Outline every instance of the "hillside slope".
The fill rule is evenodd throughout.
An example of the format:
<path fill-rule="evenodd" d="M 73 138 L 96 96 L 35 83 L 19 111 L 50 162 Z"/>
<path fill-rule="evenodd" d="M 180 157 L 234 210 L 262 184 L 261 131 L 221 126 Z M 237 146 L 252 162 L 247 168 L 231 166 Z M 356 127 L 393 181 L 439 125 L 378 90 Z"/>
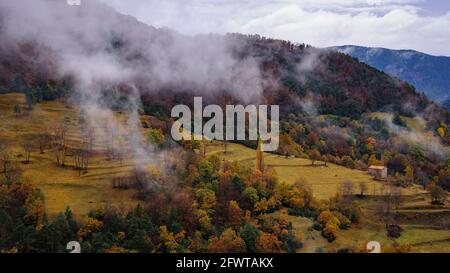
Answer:
<path fill-rule="evenodd" d="M 370 157 L 377 159 L 386 158 L 391 167 L 393 174 L 406 175 L 407 167 L 414 167 L 421 184 L 427 185 L 438 175 L 441 187 L 450 188 L 450 179 L 445 171 L 446 148 L 450 142 L 450 112 L 418 93 L 413 86 L 342 53 L 259 36 L 238 34 L 185 36 L 167 29 L 155 29 L 93 0 L 77 8 L 45 0 L 33 2 L 33 6 L 47 11 L 43 14 L 37 14 L 30 8 L 24 10 L 14 3 L 0 3 L 1 11 L 12 15 L 3 18 L 0 34 L 0 90 L 26 93 L 27 104 L 67 97 L 72 104 L 82 108 L 87 115 L 95 120 L 99 109 L 106 112 L 110 110 L 132 110 L 134 114 L 143 113 L 157 117 L 170 123 L 172 106 L 180 104 L 193 105 L 193 96 L 202 96 L 204 104 L 267 104 L 280 106 L 280 121 L 283 138 L 281 153 L 307 154 L 312 150 L 321 156 L 332 157 L 332 162 L 344 163 L 366 169 Z M 419 131 L 404 125 L 403 119 L 420 117 L 424 129 Z M 393 120 L 366 119 L 364 115 L 373 112 L 386 112 L 392 114 Z M 39 31 L 46 28 L 48 20 L 56 27 L 51 36 Z M 32 20 L 34 24 L 18 28 L 24 20 Z"/>
<path fill-rule="evenodd" d="M 68 137 L 72 142 L 80 141 L 78 120 L 79 110 L 71 107 L 62 102 L 54 101 L 37 104 L 33 110 L 16 117 L 12 110 L 16 104 L 25 108 L 25 98 L 23 94 L 11 93 L 0 96 L 0 137 L 0 141 L 9 143 L 9 149 L 16 160 L 21 162 L 19 166 L 22 171 L 24 179 L 34 184 L 43 191 L 46 209 L 50 217 L 54 216 L 69 207 L 80 217 L 85 215 L 91 210 L 102 208 L 109 205 L 113 205 L 125 208 L 130 208 L 136 205 L 137 201 L 132 198 L 133 192 L 114 190 L 112 186 L 112 178 L 130 174 L 134 166 L 132 159 L 127 159 L 122 162 L 115 160 L 109 160 L 102 156 L 94 156 L 91 160 L 88 173 L 77 171 L 74 165 L 74 155 L 69 155 L 65 167 L 57 166 L 55 155 L 49 148 L 45 148 L 42 154 L 35 147 L 31 151 L 30 161 L 25 164 L 25 152 L 23 146 L 28 136 L 32 135 L 36 137 L 40 134 L 49 133 L 64 120 L 70 122 Z"/>

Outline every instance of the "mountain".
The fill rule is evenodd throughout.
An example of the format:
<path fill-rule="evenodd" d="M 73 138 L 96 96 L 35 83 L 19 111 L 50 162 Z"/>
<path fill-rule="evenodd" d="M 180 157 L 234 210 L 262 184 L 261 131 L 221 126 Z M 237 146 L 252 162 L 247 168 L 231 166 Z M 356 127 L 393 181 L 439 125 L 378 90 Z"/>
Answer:
<path fill-rule="evenodd" d="M 437 101 L 442 102 L 450 98 L 450 57 L 438 56 L 433 56 L 423 53 L 411 50 L 392 50 L 384 48 L 372 48 L 347 45 L 345 46 L 332 47 L 336 50 L 350 55 L 358 59 L 362 62 L 366 63 L 398 78 L 414 85 L 418 91 L 423 92 L 430 98 Z"/>

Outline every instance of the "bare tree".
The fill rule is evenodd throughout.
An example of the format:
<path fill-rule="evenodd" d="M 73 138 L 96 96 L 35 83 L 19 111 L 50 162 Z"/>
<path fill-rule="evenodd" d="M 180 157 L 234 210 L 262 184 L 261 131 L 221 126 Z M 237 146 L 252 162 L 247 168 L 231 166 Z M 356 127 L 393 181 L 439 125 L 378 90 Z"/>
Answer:
<path fill-rule="evenodd" d="M 62 122 L 62 123 L 55 127 L 54 130 L 52 137 L 52 147 L 54 155 L 55 155 L 56 161 L 59 166 L 63 166 L 65 165 L 65 161 L 67 150 L 67 144 L 66 146 L 67 136 L 68 127 L 66 123 L 67 122 Z"/>
<path fill-rule="evenodd" d="M 367 183 L 363 182 L 360 182 L 359 185 L 360 196 L 363 197 L 364 197 L 366 192 L 368 191 L 368 187 Z"/>
<path fill-rule="evenodd" d="M 327 167 L 328 167 L 328 159 L 329 159 L 327 155 L 323 155 L 325 156 L 322 156 L 322 161 L 324 162 L 324 166 Z"/>
<path fill-rule="evenodd" d="M 19 104 L 15 104 L 17 105 L 14 105 L 13 110 L 14 115 L 17 117 L 19 117 L 22 113 L 22 109 L 20 105 Z"/>
<path fill-rule="evenodd" d="M 91 158 L 91 154 L 89 150 L 85 148 L 75 148 L 73 151 L 75 166 L 78 171 L 78 172 L 80 176 L 82 172 L 86 173 L 88 171 L 90 156 Z"/>
<path fill-rule="evenodd" d="M 50 144 L 51 140 L 51 136 L 50 134 L 46 132 L 43 132 L 36 135 L 36 139 L 39 150 L 41 154 L 44 154 L 45 150 Z"/>
<path fill-rule="evenodd" d="M 2 138 L 4 139 L 0 139 L 0 156 L 1 170 L 4 176 L 6 177 L 7 175 L 7 171 L 11 162 L 13 159 L 10 149 L 10 142 L 6 139 Z"/>
<path fill-rule="evenodd" d="M 77 171 L 78 169 L 78 175 L 81 176 L 81 173 L 83 169 L 83 159 L 84 150 L 81 148 L 75 148 L 74 150 L 73 148 L 73 152 L 75 167 Z"/>
<path fill-rule="evenodd" d="M 345 181 L 342 185 L 341 191 L 343 196 L 345 197 L 352 196 L 354 193 L 354 185 L 352 181 Z"/>
<path fill-rule="evenodd" d="M 395 198 L 397 198 L 393 195 L 397 193 L 395 193 L 395 188 L 392 184 L 393 182 L 390 178 L 385 185 L 384 183 L 381 190 L 381 195 L 382 201 L 380 205 L 381 206 L 379 210 L 383 217 L 389 217 L 395 205 Z"/>
<path fill-rule="evenodd" d="M 11 142 L 6 139 L 0 139 L 0 162 L 1 172 L 5 178 L 5 179 L 10 180 L 11 180 L 16 177 L 19 177 L 21 172 L 20 168 L 17 163 L 11 150 Z"/>
<path fill-rule="evenodd" d="M 123 164 L 123 163 L 125 155 L 125 150 L 122 146 L 122 148 L 117 150 L 116 153 L 116 158 L 120 163 L 121 167 Z"/>
<path fill-rule="evenodd" d="M 392 200 L 393 206 L 394 206 L 396 211 L 398 210 L 401 205 L 402 201 L 403 201 L 402 194 L 402 189 L 398 187 L 391 186 Z"/>
<path fill-rule="evenodd" d="M 73 150 L 74 156 L 75 166 L 78 171 L 80 176 L 82 172 L 87 173 L 88 171 L 91 155 L 92 157 L 93 148 L 94 134 L 93 129 L 89 128 L 84 128 L 82 137 L 81 142 L 78 147 Z"/>
<path fill-rule="evenodd" d="M 92 156 L 93 149 L 94 135 L 94 131 L 92 128 L 88 128 L 90 129 L 85 130 L 82 140 L 84 153 L 83 154 L 82 159 L 84 170 L 84 172 L 87 172 L 89 167 L 90 159 Z"/>
<path fill-rule="evenodd" d="M 121 135 L 120 133 L 117 139 L 117 142 L 119 146 L 119 147 L 115 152 L 115 159 L 117 159 L 120 163 L 120 165 L 123 165 L 123 161 L 126 153 L 126 140 L 127 136 L 122 133 Z"/>
<path fill-rule="evenodd" d="M 115 126 L 111 125 L 106 129 L 107 136 L 106 143 L 106 154 L 108 159 L 111 160 L 115 158 L 116 156 L 116 145 L 118 134 L 118 130 Z"/>
<path fill-rule="evenodd" d="M 21 147 L 23 148 L 25 156 L 25 162 L 23 162 L 27 164 L 31 162 L 30 161 L 31 154 L 36 148 L 36 137 L 33 135 L 27 135 L 23 137 L 20 143 Z"/>

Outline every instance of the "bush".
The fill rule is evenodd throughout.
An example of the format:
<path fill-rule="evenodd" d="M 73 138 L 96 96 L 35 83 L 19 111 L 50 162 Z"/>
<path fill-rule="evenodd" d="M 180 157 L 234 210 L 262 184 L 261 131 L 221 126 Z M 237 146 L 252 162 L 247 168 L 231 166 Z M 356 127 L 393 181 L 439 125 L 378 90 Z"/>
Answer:
<path fill-rule="evenodd" d="M 340 225 L 339 226 L 340 229 L 348 229 L 350 226 L 351 222 L 347 217 L 342 214 L 338 212 L 339 213 L 335 213 L 336 216 L 339 221 Z"/>
<path fill-rule="evenodd" d="M 330 243 L 334 241 L 337 237 L 337 233 L 339 229 L 338 226 L 333 223 L 330 222 L 326 224 L 324 229 L 322 231 L 322 236 L 326 238 Z"/>
<path fill-rule="evenodd" d="M 314 230 L 320 231 L 324 228 L 323 225 L 322 225 L 319 223 L 315 222 L 312 227 Z"/>
<path fill-rule="evenodd" d="M 399 238 L 401 236 L 401 232 L 404 230 L 398 225 L 394 224 L 389 224 L 387 225 L 386 226 L 387 232 L 387 236 L 391 238 Z"/>
<path fill-rule="evenodd" d="M 288 213 L 289 215 L 305 217 L 310 218 L 316 218 L 318 214 L 318 213 L 315 209 L 307 207 L 301 207 L 303 208 L 296 207 L 294 208 L 290 208 L 288 209 Z"/>

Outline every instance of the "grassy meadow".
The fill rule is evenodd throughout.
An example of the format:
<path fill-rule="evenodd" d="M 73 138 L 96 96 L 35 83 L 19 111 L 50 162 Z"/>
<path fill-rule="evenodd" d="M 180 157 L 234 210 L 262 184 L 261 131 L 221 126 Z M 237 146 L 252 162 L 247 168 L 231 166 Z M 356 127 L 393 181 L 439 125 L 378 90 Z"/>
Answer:
<path fill-rule="evenodd" d="M 103 157 L 95 156 L 91 159 L 88 172 L 80 174 L 74 167 L 73 157 L 67 157 L 67 166 L 63 167 L 57 166 L 55 157 L 48 149 L 43 155 L 36 151 L 31 153 L 30 164 L 20 163 L 24 178 L 37 186 L 44 194 L 47 211 L 50 217 L 65 210 L 68 205 L 77 216 L 85 215 L 89 210 L 100 208 L 110 204 L 119 207 L 130 207 L 137 203 L 132 197 L 132 191 L 114 190 L 111 185 L 111 179 L 116 176 L 124 175 L 132 171 L 133 165 L 130 159 L 126 159 L 121 163 L 116 160 L 108 160 Z M 6 139 L 12 143 L 12 150 L 15 157 L 19 160 L 24 157 L 20 142 L 25 135 L 43 132 L 55 126 L 64 119 L 70 119 L 68 136 L 72 141 L 77 139 L 77 123 L 79 111 L 61 102 L 55 101 L 38 103 L 31 112 L 25 111 L 18 117 L 12 112 L 15 104 L 23 105 L 25 101 L 24 95 L 11 93 L 0 96 L 0 139 Z"/>
<path fill-rule="evenodd" d="M 288 158 L 275 154 L 265 153 L 264 160 L 265 166 L 274 168 L 276 171 L 280 180 L 290 183 L 298 181 L 305 181 L 312 187 L 314 196 L 319 199 L 327 199 L 336 195 L 339 191 L 344 183 L 351 181 L 354 185 L 354 192 L 357 193 L 359 189 L 359 185 L 363 183 L 367 185 L 367 195 L 379 195 L 383 186 L 383 182 L 378 181 L 366 172 L 347 168 L 329 163 L 325 167 L 323 162 L 316 161 L 314 167 L 309 159 L 301 158 Z M 227 143 L 227 153 L 224 153 L 223 143 L 217 142 L 213 142 L 207 145 L 207 153 L 211 155 L 216 154 L 229 161 L 236 161 L 249 162 L 256 165 L 256 154 L 254 150 L 243 145 L 234 143 Z M 422 192 L 419 188 L 413 187 L 406 189 L 402 189 L 402 193 L 406 195 L 416 194 Z"/>

